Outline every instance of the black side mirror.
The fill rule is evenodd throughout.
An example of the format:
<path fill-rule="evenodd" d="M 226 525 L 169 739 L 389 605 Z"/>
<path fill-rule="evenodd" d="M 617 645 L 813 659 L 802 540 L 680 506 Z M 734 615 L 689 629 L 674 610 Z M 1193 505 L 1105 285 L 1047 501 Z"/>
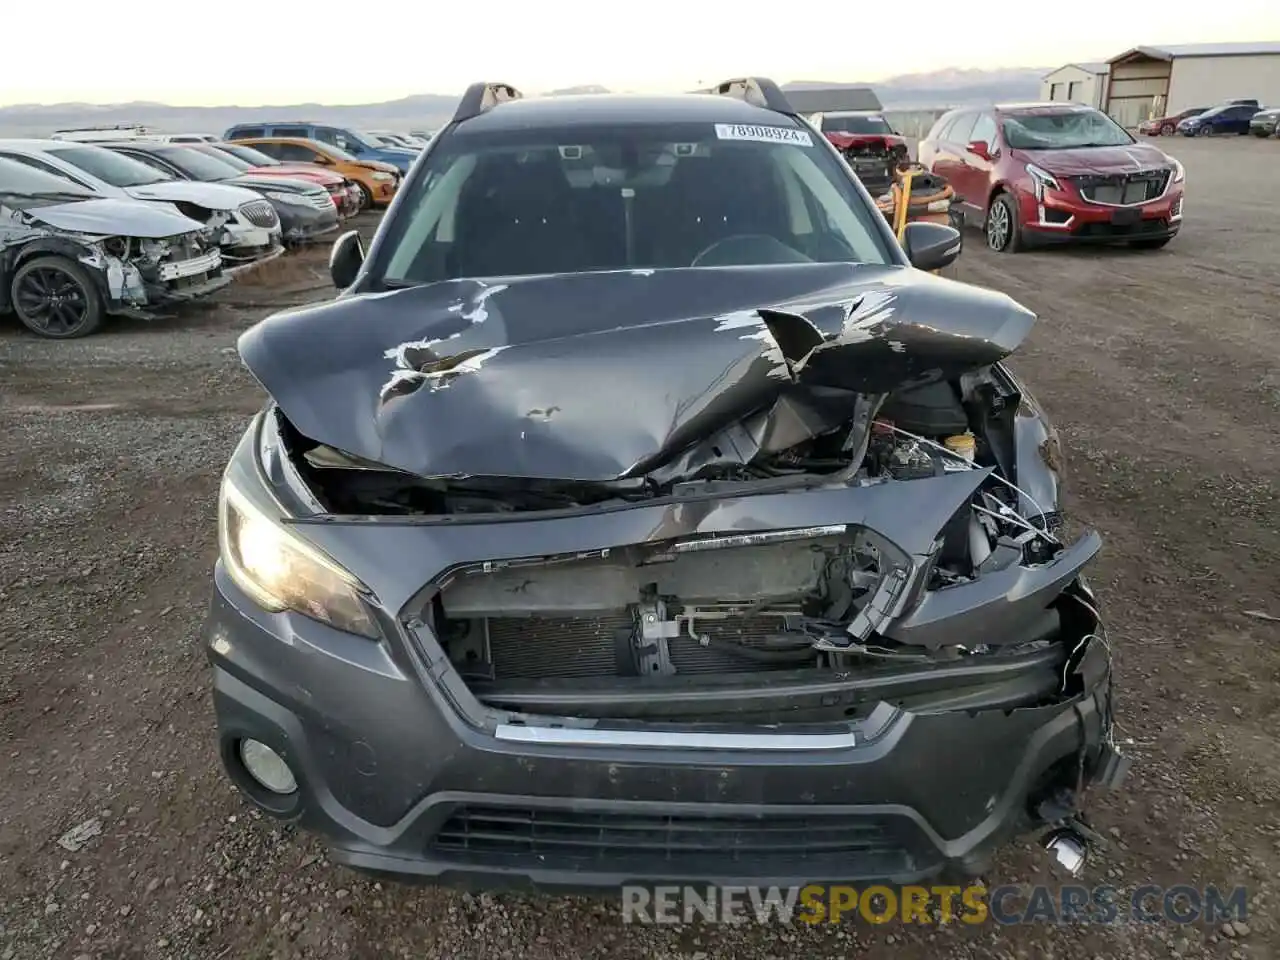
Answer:
<path fill-rule="evenodd" d="M 351 230 L 341 235 L 333 244 L 329 262 L 330 275 L 335 286 L 343 291 L 354 283 L 365 260 L 365 250 L 363 241 L 358 230 Z"/>
<path fill-rule="evenodd" d="M 958 230 L 951 226 L 926 221 L 908 222 L 904 232 L 902 244 L 913 267 L 921 270 L 932 271 L 942 269 L 955 261 L 961 251 L 962 237 Z"/>

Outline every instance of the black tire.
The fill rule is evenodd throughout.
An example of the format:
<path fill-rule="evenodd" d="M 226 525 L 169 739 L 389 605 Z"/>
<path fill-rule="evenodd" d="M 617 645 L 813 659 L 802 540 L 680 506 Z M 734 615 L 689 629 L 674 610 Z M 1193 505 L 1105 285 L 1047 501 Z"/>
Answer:
<path fill-rule="evenodd" d="M 362 181 L 356 181 L 362 195 L 362 206 L 358 213 L 361 213 L 373 209 L 374 199 L 372 191 Z"/>
<path fill-rule="evenodd" d="M 1017 204 L 1009 193 L 1001 192 L 992 200 L 983 225 L 984 238 L 989 249 L 1001 253 L 1017 253 L 1022 247 L 1021 226 L 1018 219 Z M 1001 229 L 1002 222 L 1005 226 Z"/>
<path fill-rule="evenodd" d="M 1154 250 L 1162 248 L 1171 241 L 1172 237 L 1163 237 L 1159 238 L 1152 238 L 1130 241 L 1130 245 L 1133 249 L 1144 250 Z"/>
<path fill-rule="evenodd" d="M 1173 136 L 1176 132 L 1174 124 L 1165 124 L 1160 129 L 1159 134 L 1165 136 Z"/>
<path fill-rule="evenodd" d="M 36 335 L 53 339 L 71 339 L 86 336 L 96 331 L 104 321 L 105 309 L 101 294 L 91 275 L 79 264 L 69 258 L 57 255 L 37 257 L 22 264 L 14 274 L 10 286 L 10 300 L 21 322 Z"/>

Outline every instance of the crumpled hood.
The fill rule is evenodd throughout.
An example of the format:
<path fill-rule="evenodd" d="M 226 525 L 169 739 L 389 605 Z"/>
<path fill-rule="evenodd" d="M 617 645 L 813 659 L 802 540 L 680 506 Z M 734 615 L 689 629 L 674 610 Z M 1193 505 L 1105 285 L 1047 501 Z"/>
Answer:
<path fill-rule="evenodd" d="M 135 199 L 193 203 L 214 210 L 234 210 L 246 203 L 262 199 L 260 195 L 246 188 L 226 184 L 176 180 L 125 188 L 126 192 Z"/>
<path fill-rule="evenodd" d="M 94 199 L 25 209 L 26 216 L 56 229 L 99 236 L 117 236 L 150 239 L 158 239 L 205 230 L 203 225 L 182 215 L 172 208 L 130 200 L 112 199 Z"/>
<path fill-rule="evenodd" d="M 1013 352 L 1031 327 L 1035 316 L 1003 294 L 957 283 L 910 268 L 828 264 L 629 271 L 444 282 L 385 293 L 358 295 L 274 315 L 242 334 L 237 346 L 246 365 L 303 435 L 349 454 L 423 476 L 495 476 L 602 481 L 646 475 L 712 434 L 759 412 L 777 411 L 757 432 L 815 435 L 839 428 L 851 415 L 854 393 L 878 393 L 987 365 Z"/>
<path fill-rule="evenodd" d="M 1048 150 L 1019 150 L 1015 152 L 1020 160 L 1034 164 L 1052 174 L 1064 176 L 1125 174 L 1165 167 L 1173 167 L 1173 160 L 1163 151 L 1151 144 L 1135 143 L 1127 146 Z"/>

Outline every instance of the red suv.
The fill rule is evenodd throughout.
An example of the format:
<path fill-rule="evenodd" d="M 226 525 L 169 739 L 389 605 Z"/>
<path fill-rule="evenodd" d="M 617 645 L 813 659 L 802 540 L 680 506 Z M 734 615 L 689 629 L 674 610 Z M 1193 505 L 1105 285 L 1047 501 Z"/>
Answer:
<path fill-rule="evenodd" d="M 1012 253 L 1031 243 L 1061 241 L 1125 242 L 1143 248 L 1160 248 L 1176 235 L 1181 224 L 1185 173 L 1180 163 L 1150 143 L 1139 142 L 1106 115 L 1090 107 L 1059 102 L 956 109 L 943 115 L 918 147 L 919 162 L 951 183 L 967 222 L 982 225 L 989 248 Z"/>

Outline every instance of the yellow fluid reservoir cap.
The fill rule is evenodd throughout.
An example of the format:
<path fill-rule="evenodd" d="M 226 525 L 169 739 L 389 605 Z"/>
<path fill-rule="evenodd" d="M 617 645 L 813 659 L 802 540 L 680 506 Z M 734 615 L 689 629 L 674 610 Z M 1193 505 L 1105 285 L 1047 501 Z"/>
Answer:
<path fill-rule="evenodd" d="M 944 446 L 950 451 L 969 460 L 974 459 L 976 452 L 976 442 L 972 433 L 967 433 L 949 436 L 944 441 Z"/>

